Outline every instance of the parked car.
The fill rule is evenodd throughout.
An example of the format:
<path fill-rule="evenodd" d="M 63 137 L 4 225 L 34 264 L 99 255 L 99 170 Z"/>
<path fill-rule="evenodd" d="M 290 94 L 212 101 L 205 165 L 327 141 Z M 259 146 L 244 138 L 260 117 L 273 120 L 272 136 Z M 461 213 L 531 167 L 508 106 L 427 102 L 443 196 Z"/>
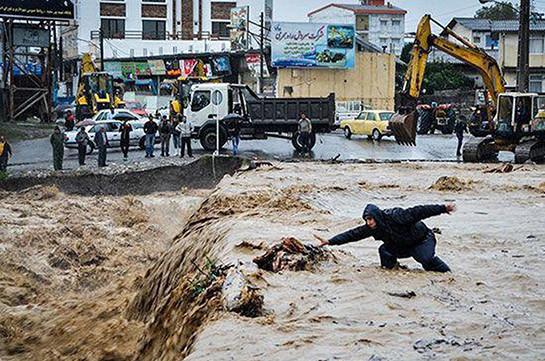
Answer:
<path fill-rule="evenodd" d="M 113 118 L 120 118 L 117 120 L 122 120 L 127 119 L 130 121 L 137 121 L 135 120 L 144 121 L 147 120 L 131 110 L 122 108 L 114 109 Z M 91 119 L 96 122 L 101 121 L 108 120 L 109 114 L 112 112 L 108 109 L 103 109 L 94 115 Z"/>
<path fill-rule="evenodd" d="M 355 118 L 341 121 L 340 127 L 344 132 L 346 138 L 349 139 L 354 135 L 363 135 L 371 139 L 379 141 L 384 136 L 392 136 L 393 132 L 389 128 L 389 121 L 395 112 L 391 111 L 381 110 L 367 110 L 362 112 Z"/>
<path fill-rule="evenodd" d="M 146 105 L 143 104 L 139 101 L 125 101 L 125 107 L 129 110 L 138 115 L 143 117 L 148 115 L 148 111 L 146 109 Z"/>

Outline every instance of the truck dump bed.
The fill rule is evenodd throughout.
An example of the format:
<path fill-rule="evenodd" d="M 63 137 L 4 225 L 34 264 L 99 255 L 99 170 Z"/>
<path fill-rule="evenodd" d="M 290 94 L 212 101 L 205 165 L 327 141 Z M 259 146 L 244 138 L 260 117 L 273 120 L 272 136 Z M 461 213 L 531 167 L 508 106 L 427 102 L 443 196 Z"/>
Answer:
<path fill-rule="evenodd" d="M 301 113 L 305 113 L 312 122 L 314 133 L 321 133 L 330 132 L 334 129 L 335 115 L 335 96 L 332 92 L 328 97 L 320 98 L 247 98 L 248 112 L 254 127 L 264 132 L 296 132 Z"/>

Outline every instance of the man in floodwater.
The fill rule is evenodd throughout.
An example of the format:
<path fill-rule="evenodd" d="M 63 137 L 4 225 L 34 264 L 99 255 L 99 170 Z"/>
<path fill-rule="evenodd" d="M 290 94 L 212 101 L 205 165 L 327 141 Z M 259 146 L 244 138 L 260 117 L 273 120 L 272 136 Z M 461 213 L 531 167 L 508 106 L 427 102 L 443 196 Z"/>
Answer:
<path fill-rule="evenodd" d="M 381 266 L 388 269 L 396 267 L 398 258 L 413 258 L 423 266 L 426 271 L 446 272 L 451 271 L 447 264 L 435 255 L 436 239 L 434 233 L 421 220 L 445 213 L 449 214 L 457 210 L 454 204 L 439 205 L 423 205 L 406 209 L 396 208 L 382 210 L 374 204 L 368 204 L 362 214 L 366 224 L 340 234 L 328 240 L 316 235 L 314 236 L 321 241 L 323 245 L 340 245 L 361 240 L 371 236 L 384 242 L 379 248 Z"/>

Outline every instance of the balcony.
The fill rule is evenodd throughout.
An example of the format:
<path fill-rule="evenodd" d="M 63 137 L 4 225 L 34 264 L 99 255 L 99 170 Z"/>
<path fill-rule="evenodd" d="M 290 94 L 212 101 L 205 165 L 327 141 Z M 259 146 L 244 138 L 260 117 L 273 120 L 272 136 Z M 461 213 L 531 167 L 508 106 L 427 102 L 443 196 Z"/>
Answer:
<path fill-rule="evenodd" d="M 104 33 L 104 39 L 119 39 L 142 40 L 222 40 L 224 41 L 229 40 L 229 37 L 221 36 L 218 34 L 214 34 L 204 31 L 199 34 L 193 34 L 193 38 L 191 39 L 184 38 L 183 33 L 179 32 L 172 33 L 167 31 L 163 32 L 148 32 L 125 30 L 127 31 L 112 33 Z M 91 32 L 91 40 L 100 40 L 100 30 L 95 30 Z"/>

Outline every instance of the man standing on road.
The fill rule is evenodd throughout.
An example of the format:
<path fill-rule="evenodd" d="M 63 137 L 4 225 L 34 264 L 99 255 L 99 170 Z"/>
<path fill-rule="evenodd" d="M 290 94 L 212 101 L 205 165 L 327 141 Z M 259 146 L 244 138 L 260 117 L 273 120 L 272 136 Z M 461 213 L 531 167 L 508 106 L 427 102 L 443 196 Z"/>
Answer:
<path fill-rule="evenodd" d="M 6 172 L 7 168 L 8 161 L 12 156 L 12 150 L 10 145 L 5 139 L 5 137 L 1 136 L 0 137 L 0 171 L 2 172 Z"/>
<path fill-rule="evenodd" d="M 180 122 L 179 121 L 179 116 L 177 116 L 173 119 L 172 126 L 171 130 L 172 128 L 171 134 L 175 153 L 174 156 L 179 156 L 180 154 L 180 140 L 181 135 L 177 128 Z"/>
<path fill-rule="evenodd" d="M 146 149 L 146 158 L 152 158 L 154 157 L 153 152 L 154 150 L 155 138 L 158 127 L 154 120 L 152 115 L 149 115 L 149 119 L 144 125 L 144 131 L 146 135 L 146 143 L 145 141 Z"/>
<path fill-rule="evenodd" d="M 238 149 L 240 141 L 240 137 L 241 129 L 240 125 L 239 120 L 238 118 L 234 118 L 233 123 L 233 127 L 231 137 L 232 135 L 233 155 L 237 155 L 238 153 Z"/>
<path fill-rule="evenodd" d="M 94 141 L 97 146 L 98 150 L 98 167 L 103 167 L 107 166 L 106 162 L 107 154 L 107 149 L 109 144 L 106 131 L 105 130 L 104 126 L 100 126 L 100 127 L 99 131 L 95 134 Z"/>
<path fill-rule="evenodd" d="M 130 134 L 133 129 L 132 128 L 131 124 L 129 124 L 127 120 L 125 120 L 120 127 L 119 133 L 120 132 L 121 133 L 120 142 L 121 151 L 122 151 L 124 157 L 124 161 L 127 161 L 128 157 L 128 153 L 130 144 Z"/>
<path fill-rule="evenodd" d="M 187 152 L 189 157 L 193 157 L 192 152 L 191 144 L 191 140 L 192 126 L 185 116 L 182 116 L 182 121 L 178 124 L 177 129 L 180 133 L 181 141 L 181 151 L 180 156 L 182 159 L 185 155 L 185 149 L 187 145 Z"/>
<path fill-rule="evenodd" d="M 461 151 L 463 142 L 464 134 L 464 132 L 468 132 L 467 125 L 465 121 L 465 117 L 460 117 L 457 122 L 455 126 L 455 131 L 458 141 L 456 156 L 459 157 L 462 155 Z"/>
<path fill-rule="evenodd" d="M 64 134 L 61 130 L 59 126 L 55 126 L 53 134 L 50 137 L 50 142 L 52 146 L 53 150 L 53 160 L 54 170 L 62 170 L 63 165 L 64 149 Z"/>
<path fill-rule="evenodd" d="M 81 125 L 75 139 L 77 144 L 78 144 L 78 153 L 79 165 L 81 166 L 85 165 L 85 161 L 88 144 L 90 140 L 89 136 L 85 130 L 86 129 L 82 126 Z"/>
<path fill-rule="evenodd" d="M 170 144 L 170 138 L 172 130 L 172 126 L 170 121 L 166 115 L 164 115 L 161 121 L 159 126 L 161 141 L 161 156 L 164 157 L 168 157 L 169 156 Z"/>
<path fill-rule="evenodd" d="M 314 236 L 321 241 L 323 245 L 340 245 L 361 240 L 371 236 L 384 242 L 379 248 L 381 266 L 390 270 L 398 265 L 397 260 L 401 258 L 413 258 L 422 265 L 426 271 L 445 272 L 451 271 L 447 264 L 435 255 L 436 239 L 434 233 L 421 220 L 445 213 L 451 214 L 457 209 L 453 204 L 441 205 L 430 205 L 418 206 L 406 209 L 396 208 L 382 210 L 373 204 L 368 204 L 362 214 L 366 224 L 340 234 L 328 240 L 316 235 Z"/>
<path fill-rule="evenodd" d="M 312 129 L 312 125 L 310 119 L 308 119 L 305 113 L 302 113 L 299 122 L 298 126 L 298 130 L 300 134 L 300 138 L 302 147 L 302 151 L 307 154 L 310 150 L 310 142 Z"/>

